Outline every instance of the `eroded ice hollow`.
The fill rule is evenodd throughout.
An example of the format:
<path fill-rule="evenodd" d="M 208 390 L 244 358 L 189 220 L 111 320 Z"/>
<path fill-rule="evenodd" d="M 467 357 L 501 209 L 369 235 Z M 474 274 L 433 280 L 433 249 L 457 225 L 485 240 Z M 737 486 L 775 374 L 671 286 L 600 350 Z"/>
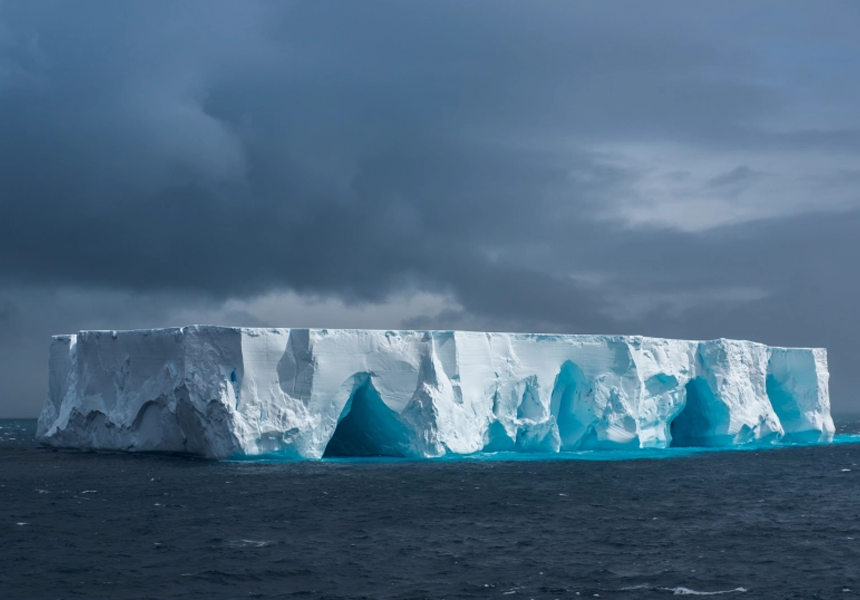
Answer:
<path fill-rule="evenodd" d="M 259 329 L 194 326 L 181 328 L 133 331 L 86 331 L 52 338 L 49 391 L 38 425 L 39 441 L 55 447 L 191 453 L 218 458 L 277 454 L 286 458 L 318 458 L 326 456 L 372 456 L 433 457 L 500 451 L 553 453 L 597 449 L 665 448 L 672 446 L 724 446 L 778 441 L 829 442 L 834 432 L 829 403 L 827 358 L 825 349 L 773 348 L 754 342 L 721 339 L 699 342 L 628 336 L 559 335 L 437 331 L 388 331 L 305 329 Z"/>

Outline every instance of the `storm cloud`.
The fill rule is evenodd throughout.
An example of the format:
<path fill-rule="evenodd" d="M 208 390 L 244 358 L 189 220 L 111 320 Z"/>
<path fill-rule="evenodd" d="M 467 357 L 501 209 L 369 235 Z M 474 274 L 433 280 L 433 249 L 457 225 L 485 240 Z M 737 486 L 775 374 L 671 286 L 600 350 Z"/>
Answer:
<path fill-rule="evenodd" d="M 691 338 L 738 337 L 774 344 L 829 347 L 835 410 L 860 410 L 853 388 L 860 284 L 853 261 L 860 255 L 860 53 L 860 7 L 854 2 L 655 2 L 651 3 L 318 1 L 310 2 L 0 2 L 0 378 L 0 416 L 35 416 L 45 390 L 47 335 L 80 329 L 164 326 L 204 321 L 238 325 L 468 328 L 638 334 Z"/>

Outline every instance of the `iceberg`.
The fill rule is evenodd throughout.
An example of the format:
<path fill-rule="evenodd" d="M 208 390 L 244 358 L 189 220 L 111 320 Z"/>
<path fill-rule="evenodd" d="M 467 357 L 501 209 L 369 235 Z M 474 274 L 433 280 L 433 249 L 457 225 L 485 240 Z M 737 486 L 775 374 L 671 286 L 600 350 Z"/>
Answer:
<path fill-rule="evenodd" d="M 629 336 L 565 335 L 452 331 L 401 331 L 190 327 L 129 331 L 86 331 L 51 338 L 48 394 L 38 422 L 37 437 L 45 445 L 65 448 L 186 453 L 215 458 L 274 456 L 290 459 L 316 459 L 332 456 L 385 456 L 425 458 L 501 451 L 547 453 L 619 449 L 660 449 L 675 446 L 717 447 L 785 441 L 830 442 L 835 431 L 830 411 L 826 349 L 773 348 L 759 343 L 733 340 L 691 341 Z"/>

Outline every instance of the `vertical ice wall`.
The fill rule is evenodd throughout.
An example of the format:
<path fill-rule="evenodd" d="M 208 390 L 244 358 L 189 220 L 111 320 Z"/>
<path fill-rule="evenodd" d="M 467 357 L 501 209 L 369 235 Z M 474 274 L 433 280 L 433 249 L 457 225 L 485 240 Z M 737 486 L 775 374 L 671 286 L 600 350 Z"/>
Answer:
<path fill-rule="evenodd" d="M 176 329 L 116 332 L 88 331 L 52 339 L 49 391 L 37 431 L 44 444 L 66 447 L 195 453 L 215 457 L 270 454 L 299 458 L 360 454 L 423 457 L 491 451 L 551 452 L 621 448 L 664 448 L 672 445 L 719 446 L 780 440 L 829 441 L 834 430 L 829 411 L 826 353 L 819 349 L 781 349 L 746 341 L 720 340 L 701 342 L 635 337 L 485 333 L 479 332 L 270 329 L 243 329 L 195 326 Z"/>
<path fill-rule="evenodd" d="M 767 381 L 767 394 L 776 413 L 783 427 L 787 440 L 804 442 L 817 441 L 827 441 L 832 438 L 834 427 L 830 412 L 827 359 L 826 349 L 770 348 Z"/>

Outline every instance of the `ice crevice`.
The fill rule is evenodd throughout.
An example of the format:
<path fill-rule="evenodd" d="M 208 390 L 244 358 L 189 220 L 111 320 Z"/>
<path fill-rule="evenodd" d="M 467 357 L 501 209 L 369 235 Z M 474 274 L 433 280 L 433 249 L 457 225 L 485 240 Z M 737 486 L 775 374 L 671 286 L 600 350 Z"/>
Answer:
<path fill-rule="evenodd" d="M 550 453 L 598 450 L 702 446 L 714 447 L 777 442 L 829 442 L 834 432 L 828 389 L 827 355 L 824 349 L 776 348 L 753 342 L 721 339 L 701 342 L 629 336 L 561 335 L 443 331 L 396 331 L 191 327 L 138 331 L 84 331 L 51 339 L 48 393 L 36 431 L 41 443 L 57 447 L 189 453 L 217 458 L 267 456 L 300 459 L 353 456 L 432 457 L 502 451 Z"/>

